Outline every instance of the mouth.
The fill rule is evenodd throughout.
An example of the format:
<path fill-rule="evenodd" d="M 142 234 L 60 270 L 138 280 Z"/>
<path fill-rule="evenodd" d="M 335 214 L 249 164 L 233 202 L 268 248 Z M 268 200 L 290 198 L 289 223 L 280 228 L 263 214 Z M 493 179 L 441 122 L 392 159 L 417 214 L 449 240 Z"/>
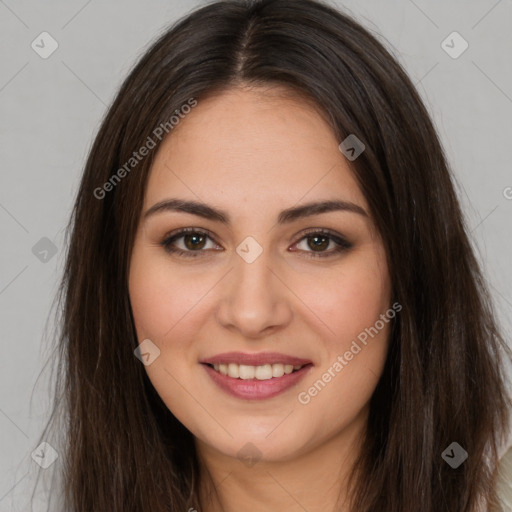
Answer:
<path fill-rule="evenodd" d="M 307 360 L 275 353 L 254 354 L 226 353 L 201 361 L 201 365 L 218 388 L 232 396 L 248 400 L 253 400 L 270 398 L 282 393 L 296 385 L 308 372 L 313 366 L 312 362 Z"/>

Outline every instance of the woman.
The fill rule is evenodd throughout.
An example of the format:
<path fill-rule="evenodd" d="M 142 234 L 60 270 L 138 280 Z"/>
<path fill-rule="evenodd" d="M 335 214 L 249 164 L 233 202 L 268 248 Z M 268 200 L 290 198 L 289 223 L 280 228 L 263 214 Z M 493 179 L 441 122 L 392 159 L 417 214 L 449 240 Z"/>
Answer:
<path fill-rule="evenodd" d="M 56 396 L 62 393 L 69 416 L 62 450 L 65 509 L 71 511 L 301 510 L 454 512 L 499 509 L 496 488 L 498 457 L 509 443 L 509 405 L 502 359 L 511 354 L 498 331 L 486 288 L 471 247 L 442 147 L 424 106 L 404 70 L 372 35 L 350 18 L 314 0 L 236 0 L 205 5 L 176 24 L 149 49 L 126 80 L 104 120 L 88 158 L 70 226 L 71 238 L 62 289 L 63 318 L 60 348 L 65 363 Z"/>

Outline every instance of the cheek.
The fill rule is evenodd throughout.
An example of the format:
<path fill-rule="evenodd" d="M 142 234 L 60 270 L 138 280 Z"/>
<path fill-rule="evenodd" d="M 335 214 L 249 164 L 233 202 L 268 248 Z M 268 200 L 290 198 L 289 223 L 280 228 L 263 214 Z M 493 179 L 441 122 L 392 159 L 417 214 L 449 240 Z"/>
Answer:
<path fill-rule="evenodd" d="M 201 413 L 190 408 L 190 399 L 188 394 L 183 392 L 182 383 L 186 382 L 195 361 L 193 347 L 194 334 L 192 330 L 194 324 L 189 321 L 196 310 L 192 309 L 204 292 L 199 283 L 184 285 L 184 281 L 178 272 L 169 272 L 169 265 L 153 252 L 151 247 L 136 246 L 132 255 L 129 278 L 129 295 L 138 339 L 139 343 L 146 339 L 151 340 L 160 349 L 160 354 L 145 370 L 156 391 L 170 410 L 185 424 L 190 424 L 195 416 Z"/>
<path fill-rule="evenodd" d="M 324 277 L 317 274 L 314 278 L 307 278 L 303 276 L 298 280 L 295 289 L 305 304 L 307 304 L 316 317 L 327 329 L 328 335 L 325 339 L 329 351 L 341 350 L 367 328 L 371 327 L 388 308 L 390 300 L 390 285 L 387 270 L 372 249 L 364 253 L 359 253 L 338 270 L 326 273 Z"/>
<path fill-rule="evenodd" d="M 175 309 L 167 307 L 170 297 L 163 293 L 166 287 L 162 286 L 162 282 L 159 278 L 159 272 L 153 267 L 141 263 L 142 258 L 137 258 L 135 252 L 130 271 L 129 288 L 130 300 L 136 328 L 139 340 L 147 338 L 154 340 L 159 339 L 165 330 L 172 326 L 173 318 L 169 317 L 169 312 Z M 166 283 L 170 286 L 174 283 Z"/>
<path fill-rule="evenodd" d="M 163 343 L 175 326 L 179 329 L 183 329 L 186 324 L 198 301 L 204 294 L 207 288 L 207 283 L 183 279 L 179 272 L 170 272 L 168 262 L 160 256 L 156 257 L 150 248 L 136 248 L 133 253 L 129 279 L 129 295 L 136 328 L 139 340 L 147 338 Z M 181 320 L 187 315 L 186 321 Z"/>
<path fill-rule="evenodd" d="M 323 354 L 320 366 L 312 377 L 301 386 L 301 403 L 309 403 L 310 410 L 317 409 L 319 415 L 326 415 L 334 425 L 354 417 L 368 401 L 381 375 L 387 355 L 389 334 L 394 313 L 386 315 L 391 306 L 390 299 L 391 288 L 387 269 L 383 264 L 383 259 L 373 250 L 358 254 L 351 262 L 347 261 L 343 271 L 333 272 L 329 275 L 328 285 L 303 287 L 301 293 L 305 296 L 304 302 L 315 305 L 311 308 L 323 324 L 327 326 L 330 334 L 324 338 Z"/>

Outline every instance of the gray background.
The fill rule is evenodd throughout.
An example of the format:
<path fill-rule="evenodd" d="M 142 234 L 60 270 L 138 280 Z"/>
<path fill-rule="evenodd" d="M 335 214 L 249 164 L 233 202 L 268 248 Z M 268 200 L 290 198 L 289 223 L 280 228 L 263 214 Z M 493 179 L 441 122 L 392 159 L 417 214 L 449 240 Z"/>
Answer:
<path fill-rule="evenodd" d="M 72 0 L 37 2 L 33 0 L 0 0 L 0 228 L 1 232 L 0 299 L 2 354 L 0 369 L 0 511 L 28 510 L 26 503 L 35 465 L 31 457 L 47 418 L 50 401 L 49 377 L 44 372 L 36 383 L 47 357 L 52 325 L 46 338 L 43 334 L 64 261 L 63 230 L 68 219 L 85 158 L 105 110 L 133 63 L 167 25 L 202 2 L 179 0 L 124 1 Z M 489 281 L 508 340 L 511 328 L 510 313 L 512 307 L 510 258 L 512 251 L 509 223 L 512 212 L 512 181 L 510 169 L 512 89 L 510 58 L 512 47 L 512 0 L 429 1 L 332 0 L 374 32 L 406 67 L 433 117 L 458 182 L 459 192 L 474 243 Z M 45 30 L 58 42 L 58 48 L 47 60 L 40 57 L 30 45 Z M 440 44 L 455 30 L 470 44 L 467 50 L 454 60 Z M 448 42 L 457 51 L 461 41 Z"/>

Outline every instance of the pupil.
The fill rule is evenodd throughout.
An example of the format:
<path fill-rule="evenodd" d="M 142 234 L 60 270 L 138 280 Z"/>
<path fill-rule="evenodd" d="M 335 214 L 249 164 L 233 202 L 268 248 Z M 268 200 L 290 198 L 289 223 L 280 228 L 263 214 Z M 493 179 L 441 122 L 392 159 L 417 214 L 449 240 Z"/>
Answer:
<path fill-rule="evenodd" d="M 328 246 L 329 240 L 324 236 L 314 236 L 309 238 L 311 239 L 309 240 L 314 240 L 313 245 L 310 244 L 311 248 L 317 248 L 324 249 Z M 318 241 L 323 240 L 323 243 Z"/>
<path fill-rule="evenodd" d="M 204 239 L 204 236 L 199 234 L 194 234 L 190 235 L 186 235 L 185 238 L 185 245 L 190 249 L 198 248 L 201 244 L 201 243 L 200 239 Z"/>

